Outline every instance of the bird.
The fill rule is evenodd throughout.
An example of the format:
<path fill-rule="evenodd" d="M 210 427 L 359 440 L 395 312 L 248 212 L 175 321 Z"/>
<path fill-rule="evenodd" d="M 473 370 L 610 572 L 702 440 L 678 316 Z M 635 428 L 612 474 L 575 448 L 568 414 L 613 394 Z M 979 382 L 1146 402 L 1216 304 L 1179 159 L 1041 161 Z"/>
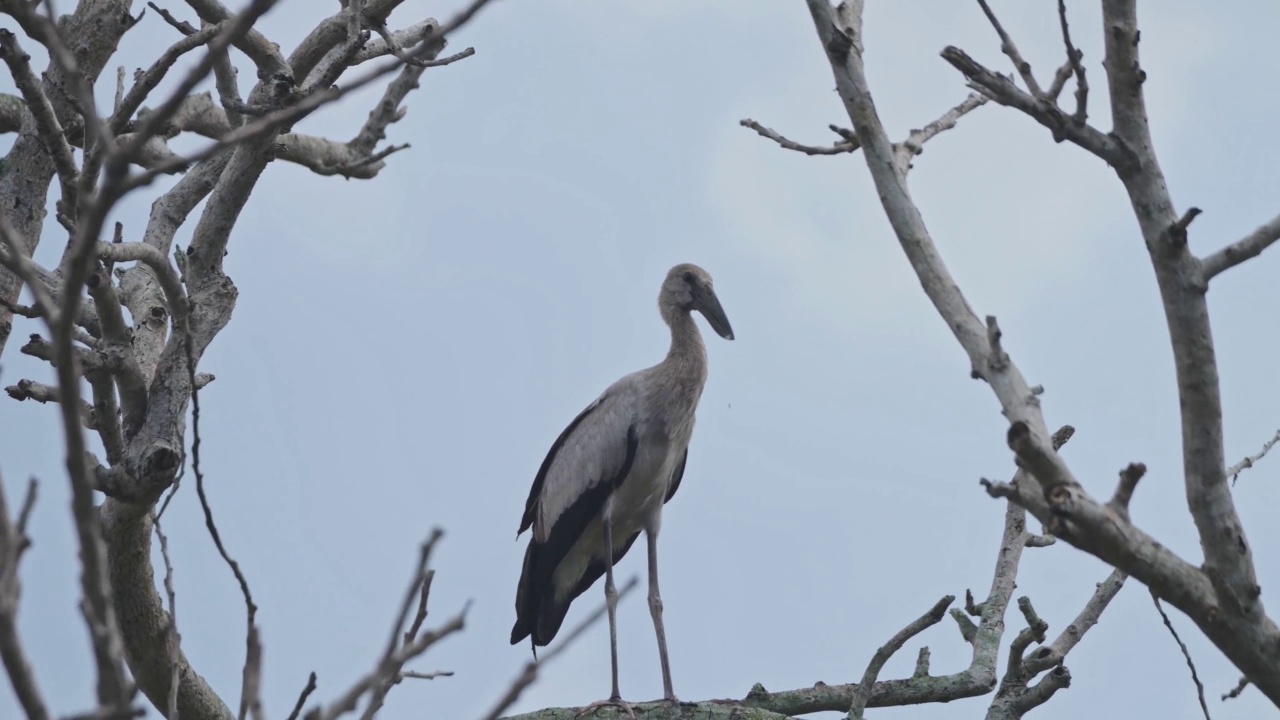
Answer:
<path fill-rule="evenodd" d="M 698 405 L 709 374 L 706 346 L 691 312 L 698 311 L 719 336 L 732 342 L 734 333 L 707 271 L 694 264 L 682 263 L 668 270 L 658 296 L 658 310 L 670 330 L 670 347 L 662 362 L 626 375 L 612 384 L 574 417 L 554 441 L 535 475 L 516 537 L 531 529 L 516 594 L 516 618 L 509 641 L 514 645 L 529 637 L 534 655 L 556 637 L 572 602 L 603 576 L 610 642 L 611 697 L 588 705 L 582 712 L 609 704 L 635 715 L 619 693 L 616 614 L 617 596 L 613 570 L 642 532 L 646 535 L 648 560 L 648 604 L 658 645 L 665 701 L 679 703 L 672 684 L 659 587 L 657 544 L 663 507 L 675 494 L 683 478 Z"/>

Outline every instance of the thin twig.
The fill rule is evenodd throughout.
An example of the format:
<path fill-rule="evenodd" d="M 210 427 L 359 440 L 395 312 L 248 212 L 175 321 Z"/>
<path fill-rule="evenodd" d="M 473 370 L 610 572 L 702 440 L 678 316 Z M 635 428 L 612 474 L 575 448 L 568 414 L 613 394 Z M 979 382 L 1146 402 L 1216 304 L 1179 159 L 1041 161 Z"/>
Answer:
<path fill-rule="evenodd" d="M 306 715 L 307 720 L 332 720 L 354 709 L 363 695 L 397 674 L 405 663 L 417 657 L 438 642 L 462 630 L 465 626 L 465 619 L 471 604 L 468 600 L 460 612 L 439 629 L 423 633 L 413 642 L 400 648 L 385 662 L 379 663 L 378 667 L 359 680 L 325 710 L 315 709 Z"/>
<path fill-rule="evenodd" d="M 1221 700 L 1225 702 L 1228 700 L 1238 698 L 1245 689 L 1251 684 L 1248 678 L 1242 676 L 1236 685 L 1229 691 L 1221 696 Z"/>
<path fill-rule="evenodd" d="M 41 141 L 51 156 L 60 182 L 63 203 L 60 207 L 64 212 L 73 213 L 77 202 L 76 180 L 78 173 L 72 149 L 66 138 L 64 129 L 56 114 L 50 101 L 30 65 L 30 56 L 24 51 L 15 35 L 7 29 L 0 29 L 0 57 L 8 66 L 13 79 L 35 121 L 36 129 Z"/>
<path fill-rule="evenodd" d="M 0 478 L 0 655 L 19 705 L 30 720 L 51 720 L 51 716 L 24 648 L 17 627 L 17 613 L 20 597 L 18 574 L 19 560 L 30 542 L 26 534 L 26 527 L 36 496 L 36 482 L 34 478 L 29 481 L 26 497 L 15 522 L 10 518 L 2 478 Z"/>
<path fill-rule="evenodd" d="M 149 95 L 160 83 L 179 58 L 183 55 L 210 42 L 226 30 L 226 24 L 220 24 L 208 26 L 183 38 L 165 50 L 162 54 L 148 69 L 137 76 L 133 85 L 118 103 L 118 107 L 109 120 L 108 124 L 113 134 L 117 135 L 123 131 L 135 113 Z"/>
<path fill-rule="evenodd" d="M 950 109 L 941 116 L 923 127 L 912 131 L 906 139 L 897 145 L 896 150 L 901 168 L 905 173 L 910 157 L 922 154 L 924 144 L 941 133 L 954 128 L 960 118 L 987 103 L 989 98 L 979 93 L 970 93 L 965 99 Z"/>
<path fill-rule="evenodd" d="M 1197 670 L 1187 647 L 1180 638 L 1171 622 L 1154 590 L 1150 593 L 1154 604 L 1161 617 L 1164 624 L 1178 645 L 1190 670 L 1192 679 L 1196 687 L 1198 700 L 1206 720 L 1212 720 L 1205 699 L 1204 687 L 1198 676 Z"/>
<path fill-rule="evenodd" d="M 32 294 L 36 313 L 51 323 L 57 320 L 57 306 L 53 297 L 45 286 L 35 265 L 20 246 L 19 236 L 6 214 L 0 213 L 0 263 L 20 278 Z"/>
<path fill-rule="evenodd" d="M 317 90 L 288 106 L 268 113 L 227 133 L 205 147 L 189 155 L 160 161 L 145 171 L 133 176 L 124 183 L 121 193 L 150 184 L 159 176 L 203 160 L 227 147 L 247 142 L 299 121 L 321 106 L 331 103 L 401 67 L 400 60 L 395 60 L 367 72 L 340 87 L 327 87 Z M 423 67 L 444 66 L 475 54 L 474 48 L 468 48 L 452 56 L 424 63 Z"/>
<path fill-rule="evenodd" d="M 112 152 L 108 172 L 121 173 L 135 157 L 145 142 L 155 135 L 157 130 L 170 120 L 197 85 L 207 77 L 220 53 L 242 36 L 251 31 L 254 23 L 275 5 L 278 0 L 251 0 L 247 8 L 238 13 L 213 37 L 207 41 L 208 50 L 198 63 L 193 67 L 164 102 L 142 119 L 133 137 L 126 143 Z M 122 187 L 117 191 L 116 196 L 121 196 L 130 189 L 129 183 L 122 183 Z"/>
<path fill-rule="evenodd" d="M 576 625 L 561 641 L 548 651 L 544 652 L 539 660 L 529 660 L 520 673 L 512 682 L 504 694 L 490 711 L 484 716 L 483 720 L 498 720 L 519 698 L 523 692 L 537 680 L 542 666 L 553 660 L 576 641 L 582 634 L 605 615 L 607 608 L 602 602 L 595 610 Z M 620 600 L 637 587 L 639 582 L 639 575 L 632 575 L 619 589 L 617 598 Z"/>
<path fill-rule="evenodd" d="M 1275 435 L 1264 444 L 1259 452 L 1253 455 L 1248 456 L 1238 463 L 1232 466 L 1227 470 L 1226 474 L 1231 476 L 1233 487 L 1240 473 L 1247 469 L 1251 468 L 1259 461 L 1266 456 L 1271 449 L 1278 443 L 1280 443 L 1280 430 L 1278 430 Z"/>
<path fill-rule="evenodd" d="M 431 587 L 435 573 L 433 569 L 428 569 L 422 581 L 417 612 L 409 629 L 405 632 L 403 640 L 406 644 L 412 641 L 417 635 L 428 614 L 427 604 Z"/>
<path fill-rule="evenodd" d="M 171 664 L 171 671 L 166 720 L 178 720 L 178 699 L 180 680 L 181 651 L 180 650 L 181 636 L 177 628 L 176 609 L 176 596 L 173 579 L 173 569 L 168 549 L 168 540 L 162 529 L 159 519 L 153 512 L 152 521 L 159 543 L 165 570 L 164 585 L 169 606 L 169 660 Z"/>
<path fill-rule="evenodd" d="M 1062 630 L 1052 643 L 1037 650 L 1033 658 L 1028 659 L 1028 667 L 1037 672 L 1060 663 L 1093 626 L 1097 624 L 1103 612 L 1122 588 L 1128 576 L 1118 569 L 1112 571 L 1104 581 L 1098 584 L 1092 596 L 1075 619 Z"/>
<path fill-rule="evenodd" d="M 1034 97 L 1043 98 L 1044 94 L 1034 76 L 1030 64 L 1021 55 L 1011 37 L 1004 29 L 998 19 L 985 0 L 978 0 L 980 6 L 1000 38 L 1002 52 L 1008 56 L 1026 85 L 1027 89 Z"/>
<path fill-rule="evenodd" d="M 191 335 L 188 331 L 183 342 L 186 351 L 188 375 L 191 383 L 192 417 L 192 469 L 196 479 L 196 489 L 208 531 L 221 557 L 231 570 L 241 590 L 246 608 L 246 657 L 244 668 L 239 719 L 244 720 L 247 709 L 255 709 L 255 718 L 261 713 L 260 700 L 257 694 L 261 675 L 260 654 L 261 650 L 255 621 L 257 609 L 246 579 L 237 561 L 230 556 L 222 540 L 213 516 L 204 487 L 204 476 L 200 466 L 199 448 L 200 444 L 198 392 L 194 383 L 194 364 Z"/>
<path fill-rule="evenodd" d="M 851 140 L 847 139 L 836 143 L 830 146 L 818 146 L 802 144 L 789 139 L 751 119 L 742 119 L 739 124 L 755 131 L 760 135 L 775 142 L 782 148 L 799 152 L 812 156 L 825 155 L 836 155 L 856 152 L 861 147 L 855 137 Z"/>
<path fill-rule="evenodd" d="M 317 675 L 313 670 L 309 675 L 307 683 L 301 692 L 287 720 L 297 720 L 305 704 L 307 699 L 317 686 Z"/>
<path fill-rule="evenodd" d="M 1086 71 L 1081 61 L 1084 54 L 1074 46 L 1070 36 L 1065 0 L 1058 0 L 1058 9 L 1063 40 L 1068 57 L 1068 62 L 1077 81 L 1076 97 L 1076 108 L 1073 118 L 1076 122 L 1084 124 L 1087 120 L 1087 103 L 1089 88 L 1086 76 Z"/>
<path fill-rule="evenodd" d="M 414 578 L 403 597 L 402 603 L 381 661 L 382 666 L 388 664 L 399 646 L 410 646 L 415 639 L 421 624 L 421 620 L 425 620 L 431 580 L 434 576 L 434 572 L 428 569 L 431 554 L 433 549 L 443 536 L 443 531 L 438 527 L 433 529 L 427 540 L 422 544 Z M 373 688 L 370 700 L 362 716 L 362 720 L 371 720 L 381 708 L 392 685 L 399 682 L 401 674 L 398 670 Z M 415 595 L 419 597 L 418 614 L 409 630 L 401 634 L 407 620 Z"/>

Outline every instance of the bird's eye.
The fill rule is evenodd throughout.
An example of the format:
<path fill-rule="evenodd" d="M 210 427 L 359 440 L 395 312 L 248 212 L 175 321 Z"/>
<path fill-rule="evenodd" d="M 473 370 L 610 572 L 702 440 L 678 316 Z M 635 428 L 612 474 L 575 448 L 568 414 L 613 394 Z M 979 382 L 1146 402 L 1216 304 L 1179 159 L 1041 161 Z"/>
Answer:
<path fill-rule="evenodd" d="M 693 273 L 687 270 L 683 275 L 683 280 L 687 283 L 691 285 L 695 282 L 695 277 Z"/>

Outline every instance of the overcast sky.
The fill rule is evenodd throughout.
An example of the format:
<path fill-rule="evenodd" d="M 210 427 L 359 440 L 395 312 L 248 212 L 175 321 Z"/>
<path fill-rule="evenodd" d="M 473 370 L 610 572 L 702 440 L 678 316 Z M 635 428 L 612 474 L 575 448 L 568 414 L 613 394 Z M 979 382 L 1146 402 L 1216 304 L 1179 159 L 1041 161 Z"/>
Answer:
<path fill-rule="evenodd" d="M 785 151 L 736 124 L 748 116 L 803 142 L 829 143 L 828 123 L 848 124 L 802 1 L 497 2 L 454 40 L 454 50 L 474 44 L 474 58 L 427 74 L 388 140 L 413 143 L 372 182 L 319 177 L 282 162 L 270 167 L 232 236 L 226 268 L 241 292 L 234 316 L 200 363 L 218 379 L 202 393 L 202 460 L 213 510 L 261 605 L 267 712 L 285 718 L 310 670 L 319 675 L 318 699 L 332 699 L 376 662 L 423 537 L 442 525 L 430 619 L 438 623 L 473 598 L 468 628 L 414 665 L 455 671 L 453 678 L 403 683 L 390 694 L 384 718 L 472 718 L 486 710 L 529 657 L 528 645 L 507 645 L 525 538 L 514 539 L 530 483 L 552 440 L 613 379 L 661 359 L 668 342 L 655 297 L 669 266 L 694 261 L 711 272 L 738 339 L 727 343 L 705 329 L 711 366 L 683 486 L 666 511 L 659 550 L 675 691 L 684 700 L 743 696 L 756 681 L 776 691 L 858 679 L 875 648 L 944 595 L 988 591 L 1005 507 L 982 493 L 977 479 L 1012 475 L 1000 408 L 928 302 L 889 230 L 861 156 L 807 157 Z M 1202 557 L 1183 494 L 1174 367 L 1153 273 L 1122 187 L 1105 164 L 1012 110 L 989 105 L 930 143 L 911 174 L 912 191 L 947 263 L 978 313 L 999 315 L 1007 348 L 1032 384 L 1043 384 L 1046 421 L 1078 428 L 1064 455 L 1090 492 L 1106 497 L 1125 463 L 1149 466 L 1132 508 L 1135 522 L 1194 564 Z M 1200 206 L 1190 242 L 1203 255 L 1280 212 L 1276 35 L 1280 6 L 1238 1 L 1230 14 L 1187 0 L 1142 3 L 1142 52 L 1157 149 L 1178 207 Z M 43 480 L 24 565 L 21 628 L 46 697 L 60 714 L 86 709 L 93 701 L 92 661 L 77 604 L 78 569 L 56 408 L 0 401 L 0 458 L 11 503 L 31 473 Z M 1073 679 L 1035 718 L 1201 718 L 1187 667 L 1142 586 L 1133 580 L 1067 660 Z M 868 2 L 865 52 L 876 103 L 896 140 L 965 97 L 963 80 L 937 53 L 953 43 L 1002 73 L 1011 71 L 977 3 L 948 0 Z M 1228 458 L 1252 454 L 1280 425 L 1280 386 L 1275 381 L 1280 249 L 1214 280 L 1210 300 L 1223 383 Z M 194 665 L 234 707 L 239 694 L 244 620 L 239 591 L 204 529 L 194 488 L 186 484 L 168 513 L 183 648 Z M 1109 568 L 1062 543 L 1026 552 L 1016 595 L 1028 594 L 1055 636 L 1077 613 Z M 1273 615 L 1280 610 L 1280 456 L 1242 475 L 1235 493 Z M 583 704 L 608 696 L 608 634 L 602 622 L 556 662 L 516 709 Z M 632 701 L 662 696 L 652 624 L 641 591 L 619 606 L 621 692 Z M 1217 719 L 1273 717 L 1275 709 L 1255 690 L 1222 704 L 1239 673 L 1172 607 Z M 1042 80 L 1062 61 L 1054 3 L 992 3 Z M 1097 3 L 1072 3 L 1073 35 L 1089 64 L 1091 121 L 1109 130 Z M 907 677 L 921 643 L 930 645 L 936 675 L 967 668 L 971 651 L 949 620 L 909 643 L 881 677 Z M 258 26 L 287 51 L 336 4 L 288 1 Z M 116 58 L 130 68 L 148 65 L 174 34 L 151 10 Z M 377 92 L 328 109 L 300 129 L 348 139 L 361 124 Z M 16 352 L 36 324 L 18 323 L 3 359 L 3 385 L 25 376 L 52 383 L 52 370 Z M 874 711 L 875 718 L 980 718 L 990 697 L 944 705 Z M 450 15 L 462 3 L 408 1 L 391 25 Z M 117 216 L 136 240 L 154 194 L 137 194 Z M 51 212 L 38 259 L 50 265 L 62 251 Z M 568 614 L 572 625 L 603 600 L 598 584 Z M 645 569 L 642 545 L 618 567 L 622 579 Z M 0 684 L 0 717 L 17 708 L 8 684 Z M 1011 610 L 1001 660 L 1022 619 Z M 255 74 L 241 61 L 244 91 Z"/>

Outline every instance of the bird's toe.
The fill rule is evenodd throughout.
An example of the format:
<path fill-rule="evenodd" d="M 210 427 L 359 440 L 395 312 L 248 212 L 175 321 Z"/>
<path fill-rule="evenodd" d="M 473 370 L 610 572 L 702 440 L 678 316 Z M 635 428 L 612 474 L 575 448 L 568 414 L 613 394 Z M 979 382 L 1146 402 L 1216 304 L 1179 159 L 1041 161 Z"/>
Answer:
<path fill-rule="evenodd" d="M 622 710 L 630 720 L 635 720 L 635 713 L 630 703 L 617 697 L 592 702 L 575 713 L 575 718 L 581 718 L 587 715 L 594 715 L 598 709 L 609 706 L 616 707 Z"/>

